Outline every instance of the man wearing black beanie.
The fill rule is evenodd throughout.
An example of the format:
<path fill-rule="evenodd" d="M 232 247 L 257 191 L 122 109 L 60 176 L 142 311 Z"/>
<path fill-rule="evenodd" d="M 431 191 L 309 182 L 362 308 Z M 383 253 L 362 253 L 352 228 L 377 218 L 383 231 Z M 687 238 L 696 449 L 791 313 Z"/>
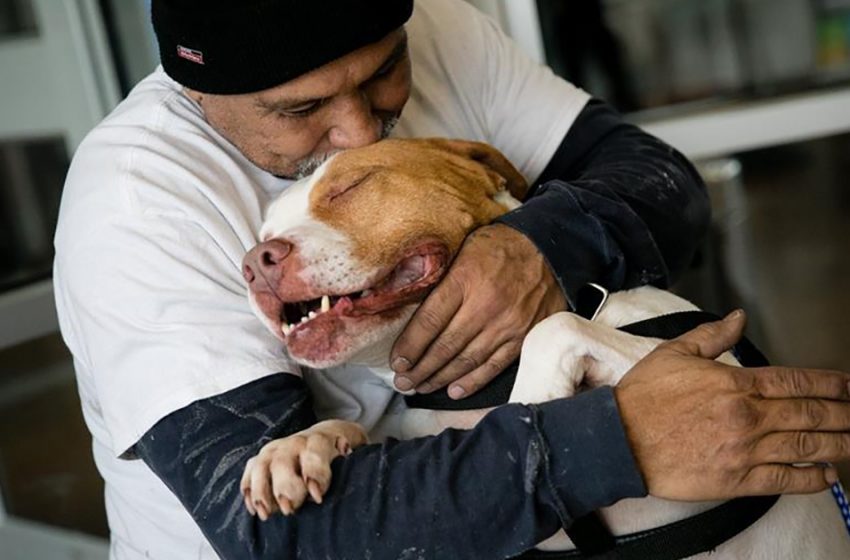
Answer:
<path fill-rule="evenodd" d="M 756 476 L 750 485 L 730 483 L 753 455 L 747 446 L 736 447 L 712 463 L 717 475 L 701 477 L 705 451 L 754 440 L 754 426 L 716 426 L 723 416 L 700 404 L 746 398 L 743 390 L 729 395 L 728 372 L 708 358 L 740 337 L 740 319 L 698 330 L 635 368 L 623 389 L 599 389 L 536 407 L 504 406 L 468 432 L 448 432 L 432 438 L 365 446 L 334 466 L 334 484 L 322 505 L 308 504 L 295 516 L 253 517 L 243 506 L 238 483 L 246 462 L 265 442 L 296 432 L 328 414 L 355 420 L 379 435 L 400 403 L 395 393 L 372 381 L 370 372 L 351 367 L 338 377 L 299 369 L 248 309 L 240 264 L 245 251 L 254 245 L 266 203 L 335 152 L 376 142 L 383 137 L 445 136 L 487 141 L 505 153 L 536 188 L 522 207 L 470 237 L 442 285 L 430 295 L 392 351 L 397 387 L 425 392 L 447 387 L 453 399 L 471 395 L 516 357 L 522 337 L 540 319 L 574 304 L 579 288 L 592 280 L 614 290 L 646 283 L 665 284 L 686 266 L 709 219 L 705 189 L 690 164 L 671 148 L 623 121 L 614 111 L 526 58 L 489 20 L 460 0 L 406 0 L 153 0 L 152 15 L 163 63 L 81 144 L 68 175 L 56 241 L 55 286 L 61 329 L 74 358 L 85 417 L 93 436 L 93 453 L 104 480 L 114 559 L 229 558 L 504 558 L 521 554 L 577 517 L 626 497 L 654 494 L 684 500 L 781 491 L 815 491 L 827 485 L 821 467 L 786 473 L 787 487 Z M 846 400 L 832 376 L 827 391 L 812 378 L 809 386 Z M 697 367 L 706 373 L 681 376 L 673 392 L 664 378 Z M 491 314 L 480 313 L 495 299 L 501 306 Z"/>

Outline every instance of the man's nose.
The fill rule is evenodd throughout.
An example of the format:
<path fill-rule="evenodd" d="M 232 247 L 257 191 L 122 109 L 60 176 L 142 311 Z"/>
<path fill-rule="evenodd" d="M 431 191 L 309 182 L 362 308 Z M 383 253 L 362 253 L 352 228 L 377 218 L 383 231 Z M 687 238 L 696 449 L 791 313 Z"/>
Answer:
<path fill-rule="evenodd" d="M 351 95 L 340 109 L 336 122 L 329 132 L 329 139 L 334 148 L 341 149 L 347 149 L 361 147 L 377 142 L 381 136 L 382 123 L 379 117 L 374 113 L 368 96 L 362 93 Z"/>
<path fill-rule="evenodd" d="M 262 283 L 254 286 L 255 281 L 260 275 L 264 278 L 267 284 L 276 285 L 283 275 L 284 262 L 292 249 L 292 243 L 279 239 L 273 239 L 259 243 L 244 256 L 242 270 L 243 276 L 248 284 L 255 287 L 262 287 Z"/>

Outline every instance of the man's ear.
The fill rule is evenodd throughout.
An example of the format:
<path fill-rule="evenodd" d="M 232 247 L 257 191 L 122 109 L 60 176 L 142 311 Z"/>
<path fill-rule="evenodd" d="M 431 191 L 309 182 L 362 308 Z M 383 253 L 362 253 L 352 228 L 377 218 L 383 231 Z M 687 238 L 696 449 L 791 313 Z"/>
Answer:
<path fill-rule="evenodd" d="M 522 201 L 527 193 L 529 186 L 524 177 L 502 153 L 488 144 L 481 142 L 452 139 L 433 138 L 426 141 L 439 147 L 481 163 L 493 171 L 505 180 L 505 187 L 515 199 Z"/>

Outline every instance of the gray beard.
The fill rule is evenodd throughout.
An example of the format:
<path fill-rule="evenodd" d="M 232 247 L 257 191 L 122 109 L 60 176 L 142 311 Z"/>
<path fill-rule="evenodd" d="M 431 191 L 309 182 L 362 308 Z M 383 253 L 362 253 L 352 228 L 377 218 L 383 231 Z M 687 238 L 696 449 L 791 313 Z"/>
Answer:
<path fill-rule="evenodd" d="M 293 178 L 299 180 L 311 175 L 324 163 L 330 158 L 343 150 L 335 150 L 324 154 L 311 156 L 298 162 Z M 397 116 L 382 121 L 382 128 L 380 138 L 382 140 L 388 138 L 400 118 Z"/>

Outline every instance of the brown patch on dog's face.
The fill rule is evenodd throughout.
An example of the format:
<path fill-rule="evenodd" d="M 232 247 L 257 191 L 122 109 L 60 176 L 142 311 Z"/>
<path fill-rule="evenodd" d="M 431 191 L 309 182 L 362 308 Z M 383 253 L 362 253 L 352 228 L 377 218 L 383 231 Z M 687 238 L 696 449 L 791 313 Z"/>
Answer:
<path fill-rule="evenodd" d="M 393 261 L 399 253 L 428 236 L 445 245 L 450 254 L 455 254 L 466 236 L 474 229 L 487 224 L 506 211 L 506 207 L 493 199 L 498 192 L 507 189 L 515 198 L 522 199 L 527 188 L 524 178 L 498 151 L 483 143 L 438 139 L 389 140 L 336 155 L 310 194 L 310 212 L 316 219 L 349 236 L 354 243 L 354 255 L 365 264 L 378 267 Z"/>
<path fill-rule="evenodd" d="M 477 227 L 485 225 L 515 205 L 507 193 L 522 199 L 526 188 L 525 180 L 499 152 L 482 143 L 442 140 L 389 140 L 335 155 L 308 180 L 294 184 L 271 205 L 261 232 L 263 240 L 245 259 L 246 278 L 250 286 L 252 304 L 257 313 L 281 339 L 294 359 L 311 367 L 330 367 L 346 361 L 385 365 L 390 344 L 422 300 L 443 277 L 466 236 Z"/>

